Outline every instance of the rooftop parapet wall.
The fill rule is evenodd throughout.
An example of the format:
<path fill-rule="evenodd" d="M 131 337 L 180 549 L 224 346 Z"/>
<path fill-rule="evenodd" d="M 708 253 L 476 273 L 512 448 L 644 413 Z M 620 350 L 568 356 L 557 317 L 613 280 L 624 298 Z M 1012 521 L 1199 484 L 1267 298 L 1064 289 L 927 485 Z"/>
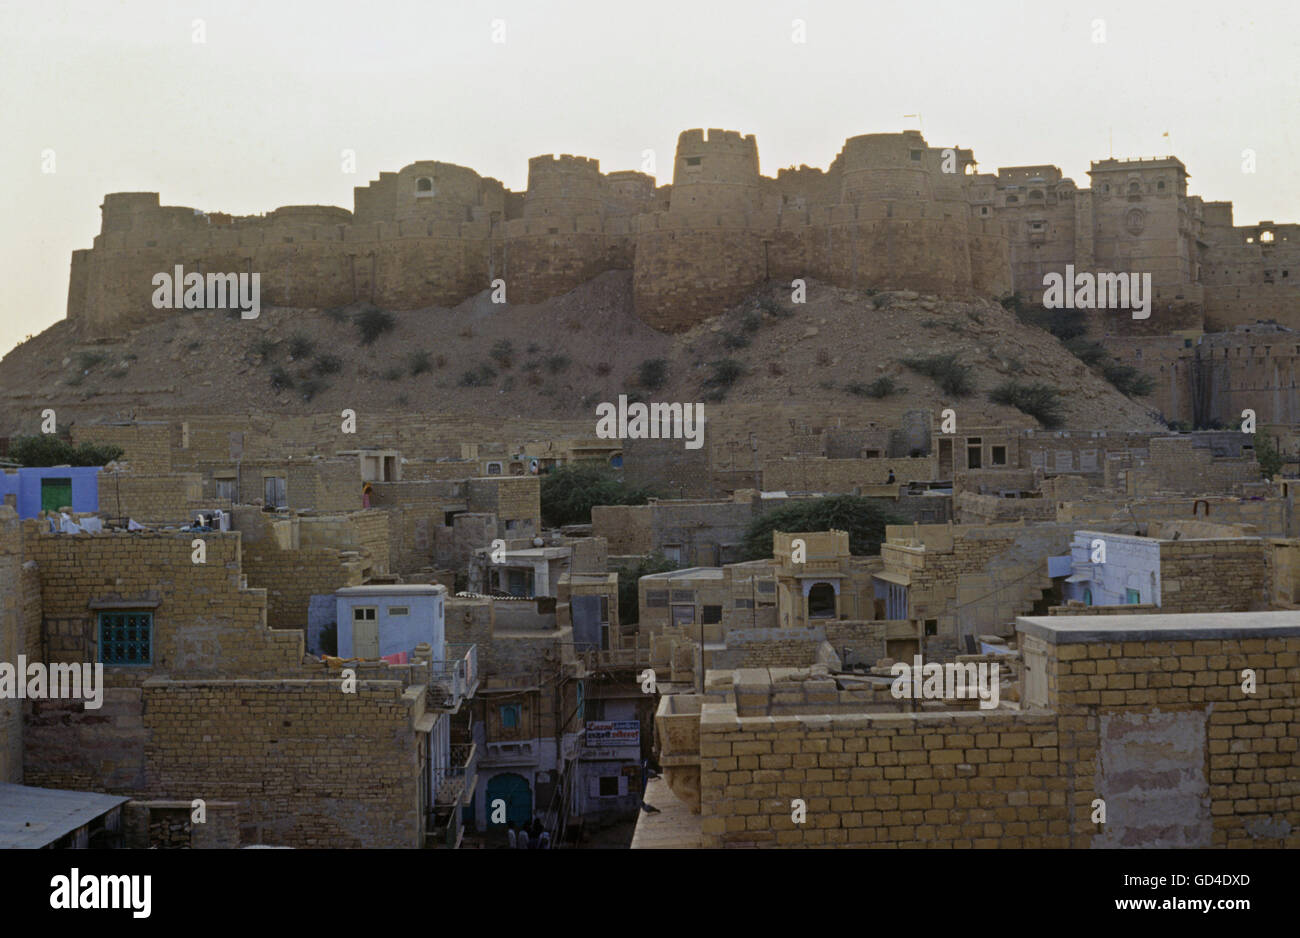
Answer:
<path fill-rule="evenodd" d="M 1300 676 L 1300 628 L 1293 615 L 1263 613 L 1226 616 L 1121 616 L 1029 618 L 1019 620 L 1027 690 L 1019 709 L 904 713 L 837 713 L 828 692 L 822 713 L 748 715 L 738 686 L 734 703 L 705 700 L 700 708 L 701 816 L 704 846 L 1129 847 L 1300 847 L 1300 811 L 1290 796 L 1290 779 L 1300 765 L 1294 707 Z M 1254 694 L 1242 694 L 1240 672 L 1251 667 L 1259 678 Z M 791 819 L 790 799 L 804 799 L 808 818 L 800 825 Z M 1106 803 L 1106 823 L 1091 822 L 1098 797 Z"/>

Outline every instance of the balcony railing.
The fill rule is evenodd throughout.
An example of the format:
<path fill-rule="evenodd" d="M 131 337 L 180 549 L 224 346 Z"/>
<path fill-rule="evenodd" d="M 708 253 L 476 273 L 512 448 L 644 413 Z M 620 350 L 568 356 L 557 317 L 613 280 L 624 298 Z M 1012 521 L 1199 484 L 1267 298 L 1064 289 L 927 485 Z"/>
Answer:
<path fill-rule="evenodd" d="M 582 653 L 583 660 L 587 670 L 591 671 L 597 668 L 634 668 L 640 666 L 650 666 L 650 648 L 635 648 L 635 649 L 589 650 Z"/>
<path fill-rule="evenodd" d="M 520 764 L 532 762 L 537 758 L 536 748 L 533 740 L 503 740 L 487 742 L 482 758 L 485 764 Z"/>
<path fill-rule="evenodd" d="M 430 687 L 442 690 L 442 707 L 453 710 L 458 709 L 462 701 L 476 692 L 479 680 L 477 660 L 477 646 L 473 643 L 446 643 L 447 660 L 430 662 Z"/>
<path fill-rule="evenodd" d="M 435 796 L 435 805 L 463 805 L 476 786 L 477 760 L 477 748 L 475 743 L 464 744 L 453 744 L 450 748 L 450 758 L 448 768 L 435 768 L 433 780 Z"/>

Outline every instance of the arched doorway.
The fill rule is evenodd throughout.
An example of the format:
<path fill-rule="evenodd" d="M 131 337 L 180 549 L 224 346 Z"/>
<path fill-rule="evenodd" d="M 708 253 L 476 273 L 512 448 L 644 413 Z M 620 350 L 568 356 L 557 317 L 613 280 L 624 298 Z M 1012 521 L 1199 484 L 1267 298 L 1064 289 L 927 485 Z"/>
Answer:
<path fill-rule="evenodd" d="M 486 798 L 486 814 L 489 828 L 505 826 L 501 823 L 495 823 L 493 818 L 495 802 L 499 799 L 504 801 L 506 806 L 506 823 L 513 824 L 517 829 L 530 824 L 532 819 L 532 799 L 527 780 L 516 773 L 503 773 L 492 778 L 488 783 Z"/>
<path fill-rule="evenodd" d="M 808 595 L 808 615 L 809 619 L 818 618 L 836 618 L 836 594 L 832 584 L 821 582 L 811 586 Z"/>

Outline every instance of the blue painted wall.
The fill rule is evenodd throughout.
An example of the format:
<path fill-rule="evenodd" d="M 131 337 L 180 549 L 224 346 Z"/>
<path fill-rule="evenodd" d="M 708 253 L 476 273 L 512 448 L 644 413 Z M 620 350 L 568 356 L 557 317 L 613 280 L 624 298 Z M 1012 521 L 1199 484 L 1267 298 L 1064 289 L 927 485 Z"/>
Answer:
<path fill-rule="evenodd" d="M 16 494 L 16 506 L 19 517 L 24 519 L 37 518 L 41 510 L 41 478 L 70 478 L 72 482 L 72 510 L 79 512 L 99 512 L 97 477 L 102 467 L 33 467 L 2 471 L 0 475 L 0 501 L 7 494 Z"/>
<path fill-rule="evenodd" d="M 353 657 L 353 610 L 357 607 L 377 607 L 380 656 L 412 651 L 419 642 L 429 642 L 434 652 L 435 660 L 445 660 L 445 591 L 404 593 L 381 587 L 371 591 L 362 586 L 336 593 L 339 657 Z M 391 607 L 407 607 L 409 615 L 393 616 L 390 612 Z"/>

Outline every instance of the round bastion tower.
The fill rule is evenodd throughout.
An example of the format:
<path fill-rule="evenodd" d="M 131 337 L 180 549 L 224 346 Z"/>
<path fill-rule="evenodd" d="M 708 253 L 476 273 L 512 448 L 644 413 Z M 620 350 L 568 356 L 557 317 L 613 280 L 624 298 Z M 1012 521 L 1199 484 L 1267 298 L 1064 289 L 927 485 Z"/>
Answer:
<path fill-rule="evenodd" d="M 852 137 L 846 141 L 832 168 L 838 168 L 841 180 L 841 203 L 897 201 L 913 202 L 934 200 L 926 142 L 918 131 L 907 131 L 899 134 L 874 134 Z"/>
<path fill-rule="evenodd" d="M 692 129 L 680 134 L 677 145 L 670 205 L 670 212 L 744 213 L 757 209 L 759 198 L 759 165 L 755 136 L 717 129 L 704 130 Z"/>
<path fill-rule="evenodd" d="M 558 157 L 551 155 L 536 156 L 529 160 L 528 184 L 523 213 L 525 218 L 548 216 L 599 216 L 602 212 L 602 186 L 598 160 L 565 154 Z"/>

